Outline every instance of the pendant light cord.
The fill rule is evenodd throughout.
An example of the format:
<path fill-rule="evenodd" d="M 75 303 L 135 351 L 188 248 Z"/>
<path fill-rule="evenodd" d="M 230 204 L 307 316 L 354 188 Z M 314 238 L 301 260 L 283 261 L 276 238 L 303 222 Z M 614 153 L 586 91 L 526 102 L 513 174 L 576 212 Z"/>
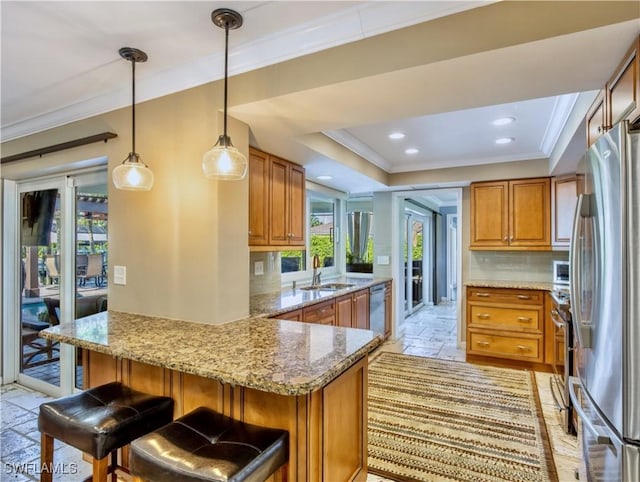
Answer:
<path fill-rule="evenodd" d="M 227 133 L 227 104 L 228 100 L 227 91 L 228 64 L 228 50 L 229 28 L 229 24 L 227 21 L 225 24 L 225 52 L 224 75 L 225 75 L 224 80 L 224 146 L 227 147 L 228 140 Z"/>
<path fill-rule="evenodd" d="M 136 61 L 132 57 L 131 61 L 132 65 L 132 154 L 135 159 L 135 134 L 136 136 L 135 115 L 135 67 Z"/>

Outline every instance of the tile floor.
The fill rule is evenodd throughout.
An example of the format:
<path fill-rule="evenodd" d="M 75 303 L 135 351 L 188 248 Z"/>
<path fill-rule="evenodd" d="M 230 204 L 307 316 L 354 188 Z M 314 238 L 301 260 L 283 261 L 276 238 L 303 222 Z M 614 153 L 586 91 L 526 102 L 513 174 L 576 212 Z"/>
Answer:
<path fill-rule="evenodd" d="M 37 429 L 37 413 L 39 405 L 50 398 L 42 394 L 14 384 L 0 387 L 1 430 L 0 435 L 0 481 L 29 481 L 38 480 L 40 435 Z M 442 304 L 437 306 L 427 306 L 407 319 L 407 328 L 402 339 L 385 343 L 381 350 L 405 353 L 414 355 L 465 361 L 465 351 L 456 348 L 456 323 L 455 304 Z M 537 372 L 536 378 L 546 425 L 549 433 L 560 482 L 574 482 L 574 470 L 579 462 L 576 438 L 565 434 L 560 427 L 558 416 L 549 391 L 549 374 Z M 55 451 L 58 472 L 54 474 L 54 482 L 74 482 L 83 480 L 91 474 L 91 465 L 82 460 L 81 452 L 56 440 Z M 387 482 L 389 480 L 369 474 L 366 482 Z"/>

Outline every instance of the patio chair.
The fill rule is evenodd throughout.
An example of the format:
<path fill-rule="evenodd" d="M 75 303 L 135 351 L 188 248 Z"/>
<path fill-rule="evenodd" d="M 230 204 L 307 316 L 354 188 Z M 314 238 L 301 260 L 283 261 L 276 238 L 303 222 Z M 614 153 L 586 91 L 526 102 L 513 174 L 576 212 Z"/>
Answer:
<path fill-rule="evenodd" d="M 46 256 L 45 261 L 45 265 L 48 276 L 52 284 L 59 282 L 59 273 L 56 258 L 56 256 Z"/>
<path fill-rule="evenodd" d="M 103 277 L 103 269 L 102 254 L 89 254 L 87 258 L 86 270 L 82 274 L 78 274 L 79 286 L 85 286 L 87 279 L 92 278 L 94 279 L 94 283 L 96 287 L 100 287 L 102 285 Z"/>

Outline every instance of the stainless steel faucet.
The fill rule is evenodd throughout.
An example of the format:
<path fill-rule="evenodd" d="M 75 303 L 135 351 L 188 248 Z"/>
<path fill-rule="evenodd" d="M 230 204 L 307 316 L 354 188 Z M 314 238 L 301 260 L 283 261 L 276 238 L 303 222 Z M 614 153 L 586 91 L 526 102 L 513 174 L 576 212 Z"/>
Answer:
<path fill-rule="evenodd" d="M 320 266 L 320 260 L 318 255 L 314 255 L 312 264 L 313 270 L 312 281 L 311 286 L 314 287 L 319 286 L 321 282 L 321 273 L 318 269 Z"/>

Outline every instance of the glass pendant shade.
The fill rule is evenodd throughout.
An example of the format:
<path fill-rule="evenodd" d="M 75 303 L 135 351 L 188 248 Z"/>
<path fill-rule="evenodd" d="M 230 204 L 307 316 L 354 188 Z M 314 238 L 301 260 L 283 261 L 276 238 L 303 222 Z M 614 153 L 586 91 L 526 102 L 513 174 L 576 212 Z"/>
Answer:
<path fill-rule="evenodd" d="M 215 145 L 203 155 L 202 168 L 206 178 L 222 180 L 242 180 L 246 176 L 248 163 L 244 155 L 232 145 L 231 140 L 227 133 L 228 75 L 228 46 L 229 30 L 239 28 L 243 22 L 242 16 L 236 11 L 226 8 L 221 8 L 213 11 L 211 17 L 212 21 L 216 26 L 225 30 L 224 95 L 224 133 L 220 135 Z"/>
<path fill-rule="evenodd" d="M 152 171 L 144 163 L 139 160 L 139 156 L 134 153 L 130 153 L 128 158 L 121 164 L 114 169 L 112 173 L 112 179 L 116 188 L 121 190 L 138 191 L 150 191 L 154 182 L 154 176 Z"/>
<path fill-rule="evenodd" d="M 203 171 L 206 177 L 211 179 L 228 180 L 241 180 L 245 177 L 247 170 L 247 161 L 244 155 L 236 148 L 231 143 L 229 138 L 221 134 L 215 146 L 204 154 L 202 162 Z"/>
<path fill-rule="evenodd" d="M 122 163 L 113 170 L 112 175 L 112 180 L 116 188 L 120 190 L 139 191 L 150 191 L 154 182 L 154 177 L 153 173 L 145 163 L 141 161 L 140 157 L 136 152 L 136 142 L 135 89 L 135 65 L 139 62 L 146 62 L 148 58 L 147 54 L 139 49 L 128 47 L 124 47 L 119 50 L 120 56 L 126 60 L 131 62 L 132 68 L 132 145 L 131 151 Z"/>

